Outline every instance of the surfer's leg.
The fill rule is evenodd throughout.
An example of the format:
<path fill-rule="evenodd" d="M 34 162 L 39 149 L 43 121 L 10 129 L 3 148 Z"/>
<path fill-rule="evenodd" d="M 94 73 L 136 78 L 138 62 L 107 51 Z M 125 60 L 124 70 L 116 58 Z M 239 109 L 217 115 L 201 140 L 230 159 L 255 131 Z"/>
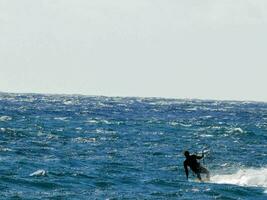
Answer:
<path fill-rule="evenodd" d="M 201 176 L 199 172 L 196 173 L 198 179 L 201 181 L 202 181 L 202 180 Z"/>
<path fill-rule="evenodd" d="M 206 175 L 207 180 L 211 179 L 210 178 L 210 172 L 205 168 L 201 166 L 200 171 L 201 173 L 205 173 Z"/>

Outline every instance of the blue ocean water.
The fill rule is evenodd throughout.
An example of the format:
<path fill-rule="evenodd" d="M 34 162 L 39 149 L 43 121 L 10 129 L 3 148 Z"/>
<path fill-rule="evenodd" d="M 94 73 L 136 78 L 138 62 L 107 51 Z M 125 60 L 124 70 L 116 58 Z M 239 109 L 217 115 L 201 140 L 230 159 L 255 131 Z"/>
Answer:
<path fill-rule="evenodd" d="M 228 101 L 212 101 L 146 98 L 132 98 L 55 95 L 21 94 L 14 94 L 0 93 L 0 199 L 267 199 L 267 103 Z M 195 181 L 195 177 L 190 173 L 189 181 L 186 180 L 183 167 L 184 158 L 183 153 L 184 149 L 194 153 L 205 151 L 205 159 L 200 162 L 211 171 L 211 181 L 207 183 L 200 183 Z"/>

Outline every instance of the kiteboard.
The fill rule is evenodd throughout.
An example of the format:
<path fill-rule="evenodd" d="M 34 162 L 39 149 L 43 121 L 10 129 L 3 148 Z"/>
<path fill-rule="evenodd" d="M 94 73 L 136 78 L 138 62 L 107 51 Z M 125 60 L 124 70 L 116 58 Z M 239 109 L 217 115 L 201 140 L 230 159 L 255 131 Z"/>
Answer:
<path fill-rule="evenodd" d="M 197 178 L 195 178 L 194 182 L 205 183 L 210 182 L 210 179 L 208 178 L 202 178 L 202 180 L 200 180 Z"/>

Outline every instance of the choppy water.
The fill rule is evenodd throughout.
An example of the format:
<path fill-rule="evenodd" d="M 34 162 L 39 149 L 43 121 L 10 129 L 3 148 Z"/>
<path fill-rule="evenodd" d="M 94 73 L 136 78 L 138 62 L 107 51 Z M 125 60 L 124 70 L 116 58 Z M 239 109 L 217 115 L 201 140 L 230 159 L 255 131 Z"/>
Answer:
<path fill-rule="evenodd" d="M 267 199 L 267 103 L 245 102 L 184 100 L 145 98 L 118 98 L 50 95 L 10 94 L 0 93 L 0 199 Z M 182 152 L 186 149 L 194 153 L 205 150 L 206 156 L 203 162 L 210 169 L 212 176 L 210 183 L 197 183 L 191 174 L 190 181 L 186 181 L 182 163 L 184 159 Z"/>

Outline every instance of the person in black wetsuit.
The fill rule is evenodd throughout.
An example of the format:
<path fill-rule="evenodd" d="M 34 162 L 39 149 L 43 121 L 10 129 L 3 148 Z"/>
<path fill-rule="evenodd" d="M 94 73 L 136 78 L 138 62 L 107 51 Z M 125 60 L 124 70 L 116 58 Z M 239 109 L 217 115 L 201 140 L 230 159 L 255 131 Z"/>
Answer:
<path fill-rule="evenodd" d="M 198 179 L 201 181 L 202 181 L 201 176 L 200 174 L 202 173 L 206 174 L 206 177 L 208 181 L 210 177 L 210 174 L 208 170 L 202 166 L 200 164 L 197 160 L 197 159 L 201 159 L 205 156 L 204 155 L 202 152 L 202 156 L 192 155 L 187 151 L 185 151 L 184 154 L 186 158 L 186 160 L 184 162 L 184 167 L 187 179 L 188 179 L 188 167 L 196 174 Z"/>

